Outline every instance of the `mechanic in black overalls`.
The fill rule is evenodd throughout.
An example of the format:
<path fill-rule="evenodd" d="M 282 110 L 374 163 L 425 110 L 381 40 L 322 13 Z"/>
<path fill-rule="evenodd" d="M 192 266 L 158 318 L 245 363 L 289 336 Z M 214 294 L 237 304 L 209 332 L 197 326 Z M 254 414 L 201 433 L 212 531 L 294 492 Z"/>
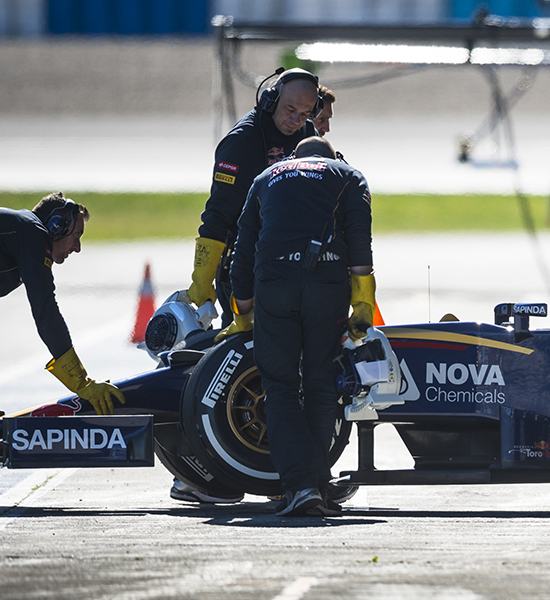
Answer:
<path fill-rule="evenodd" d="M 209 198 L 202 214 L 202 223 L 196 243 L 192 283 L 188 290 L 181 293 L 178 300 L 202 306 L 208 299 L 214 302 L 217 298 L 222 308 L 222 327 L 227 327 L 231 323 L 233 316 L 230 303 L 231 289 L 229 278 L 230 257 L 237 232 L 237 222 L 254 178 L 267 167 L 289 156 L 299 141 L 317 133 L 311 120 L 320 115 L 323 109 L 323 102 L 317 77 L 302 69 L 296 68 L 282 72 L 278 70 L 275 84 L 259 93 L 262 86 L 271 76 L 262 82 L 258 88 L 255 108 L 244 116 L 221 141 L 216 150 L 212 184 Z M 200 491 L 176 478 L 170 492 L 171 498 L 191 502 L 214 503 L 231 503 L 241 501 L 243 495 L 213 496 Z M 342 502 L 354 492 L 342 488 L 334 488 L 334 493 Z M 335 98 L 332 92 L 328 101 L 333 102 Z M 215 290 L 212 282 L 216 279 Z"/>
<path fill-rule="evenodd" d="M 336 157 L 335 151 L 328 141 L 314 136 L 297 145 L 296 156 L 267 169 L 254 181 L 241 216 L 231 269 L 231 280 L 236 314 L 232 328 L 250 329 L 254 317 L 254 356 L 266 393 L 268 435 L 272 462 L 279 474 L 285 495 L 276 510 L 278 515 L 298 515 L 314 508 L 323 515 L 341 508 L 329 498 L 327 485 L 331 477 L 328 451 L 334 429 L 337 403 L 340 395 L 336 386 L 336 357 L 339 350 L 339 340 L 345 328 L 349 328 L 352 339 L 362 339 L 372 324 L 375 307 L 375 283 L 372 267 L 370 194 L 366 180 L 361 173 Z M 354 312 L 347 323 L 350 302 Z M 299 401 L 302 387 L 303 409 Z"/>
<path fill-rule="evenodd" d="M 221 141 L 216 149 L 211 191 L 203 213 L 196 245 L 192 283 L 183 301 L 189 300 L 199 306 L 210 300 L 215 302 L 216 294 L 222 308 L 222 327 L 226 327 L 233 319 L 230 305 L 229 260 L 232 248 L 237 232 L 237 222 L 254 178 L 267 167 L 289 156 L 299 141 L 316 133 L 312 122 L 308 120 L 320 113 L 323 107 L 323 101 L 318 95 L 318 78 L 305 70 L 296 68 L 281 73 L 273 86 L 263 90 L 255 108 L 244 116 Z M 212 284 L 216 277 L 216 290 Z"/>
<path fill-rule="evenodd" d="M 124 395 L 112 384 L 90 379 L 74 350 L 69 332 L 55 299 L 55 289 L 52 267 L 53 263 L 61 264 L 73 252 L 80 252 L 84 225 L 89 218 L 88 210 L 84 206 L 64 197 L 62 191 L 45 197 L 31 210 L 15 210 L 0 207 L 0 297 L 7 295 L 21 285 L 25 285 L 27 295 L 39 335 L 54 357 L 45 367 L 70 390 L 91 403 L 98 414 L 112 414 L 114 409 L 110 394 L 114 395 L 120 402 L 125 403 Z"/>

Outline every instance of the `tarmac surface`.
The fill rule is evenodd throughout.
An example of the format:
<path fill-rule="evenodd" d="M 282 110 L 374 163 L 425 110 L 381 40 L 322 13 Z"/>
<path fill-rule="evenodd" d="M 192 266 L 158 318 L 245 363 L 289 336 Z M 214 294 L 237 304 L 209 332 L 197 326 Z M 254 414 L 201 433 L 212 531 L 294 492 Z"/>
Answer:
<path fill-rule="evenodd" d="M 38 471 L 0 498 L 1 594 L 3 599 L 33 598 L 70 599 L 77 597 L 115 599 L 166 598 L 215 599 L 358 599 L 369 598 L 399 600 L 547 599 L 548 595 L 550 550 L 548 526 L 548 484 L 528 485 L 405 487 L 370 488 L 337 518 L 283 518 L 272 515 L 273 502 L 247 494 L 244 502 L 229 506 L 192 505 L 171 500 L 167 494 L 172 478 L 161 466 L 151 469 L 115 469 Z"/>
<path fill-rule="evenodd" d="M 0 470 L 0 596 L 1 600 L 82 598 L 113 599 L 169 598 L 282 600 L 358 598 L 424 600 L 547 599 L 550 581 L 549 484 L 473 486 L 367 486 L 360 489 L 339 518 L 278 518 L 273 515 L 273 502 L 247 494 L 243 503 L 227 506 L 197 506 L 169 499 L 172 477 L 159 463 L 150 469 L 88 469 Z M 56 44 L 2 42 L 0 62 L 0 189 L 173 189 L 207 189 L 213 151 L 211 91 L 213 47 L 207 44 L 98 44 L 75 40 Z M 532 91 L 517 107 L 517 170 L 491 145 L 481 149 L 474 163 L 463 165 L 456 160 L 456 139 L 467 129 L 476 129 L 487 107 L 487 91 L 479 92 L 479 76 L 465 70 L 437 70 L 368 88 L 338 92 L 337 116 L 330 139 L 366 174 L 373 191 L 494 191 L 512 193 L 516 187 L 535 193 L 548 194 L 548 143 L 547 70 L 540 74 Z M 387 324 L 436 321 L 448 311 L 465 320 L 493 322 L 493 307 L 499 302 L 548 301 L 549 234 L 443 234 L 377 236 L 374 241 L 380 307 Z M 81 253 L 55 269 L 57 297 L 80 356 L 91 377 L 119 379 L 155 368 L 152 359 L 129 343 L 145 263 L 150 262 L 157 304 L 191 280 L 192 241 L 86 245 Z M 65 396 L 65 390 L 43 367 L 50 357 L 36 333 L 24 291 L 20 289 L 1 301 L 0 408 L 9 412 Z M 410 468 L 412 459 L 390 425 L 377 428 L 375 463 L 380 468 Z M 262 47 L 262 52 L 244 54 L 243 60 L 253 72 L 268 73 L 278 64 L 275 49 Z M 357 459 L 354 433 L 334 472 L 354 468 Z M 250 107 L 250 89 L 237 89 L 239 114 Z M 324 72 L 328 84 L 348 74 L 331 65 Z M 548 319 L 532 319 L 532 327 L 548 327 Z M 515 79 L 516 71 L 506 73 L 506 83 Z"/>

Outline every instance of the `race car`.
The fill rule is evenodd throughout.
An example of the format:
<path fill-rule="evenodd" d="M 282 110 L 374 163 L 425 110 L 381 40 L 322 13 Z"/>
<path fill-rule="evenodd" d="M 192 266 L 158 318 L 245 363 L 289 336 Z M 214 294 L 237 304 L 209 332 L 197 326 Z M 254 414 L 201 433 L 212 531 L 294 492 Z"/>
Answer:
<path fill-rule="evenodd" d="M 495 307 L 495 323 L 460 322 L 450 315 L 442 322 L 371 328 L 364 344 L 341 349 L 337 384 L 342 391 L 330 454 L 334 465 L 348 443 L 355 422 L 358 436 L 358 470 L 341 473 L 334 483 L 347 485 L 550 482 L 550 330 L 530 329 L 530 318 L 548 314 L 546 304 L 505 303 Z M 271 463 L 265 416 L 264 390 L 253 359 L 253 333 L 238 334 L 214 345 L 216 330 L 206 329 L 191 306 L 179 301 L 177 291 L 156 311 L 147 328 L 145 348 L 158 364 L 153 371 L 115 383 L 126 395 L 127 403 L 115 409 L 115 416 L 97 417 L 88 401 L 72 396 L 4 418 L 4 465 L 12 468 L 66 466 L 126 466 L 151 464 L 146 451 L 148 444 L 172 475 L 209 495 L 280 494 L 279 478 Z M 374 466 L 374 429 L 381 423 L 393 423 L 414 460 L 414 469 L 382 470 Z M 120 426 L 104 429 L 118 418 Z M 71 428 L 78 423 L 79 431 L 73 435 Z"/>

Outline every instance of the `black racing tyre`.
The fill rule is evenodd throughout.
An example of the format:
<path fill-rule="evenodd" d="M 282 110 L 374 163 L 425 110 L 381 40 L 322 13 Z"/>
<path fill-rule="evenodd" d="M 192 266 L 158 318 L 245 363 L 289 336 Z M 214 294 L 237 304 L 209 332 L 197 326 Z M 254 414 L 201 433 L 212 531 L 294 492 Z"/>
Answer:
<path fill-rule="evenodd" d="M 213 348 L 199 361 L 187 383 L 182 399 L 182 421 L 186 436 L 193 452 L 201 463 L 220 483 L 258 495 L 270 495 L 282 493 L 279 477 L 270 460 L 265 414 L 264 390 L 253 359 L 252 333 L 235 335 Z M 330 452 L 331 466 L 339 458 L 348 442 L 352 424 L 344 419 L 344 407 L 342 402 L 339 409 L 333 442 Z"/>
<path fill-rule="evenodd" d="M 212 347 L 214 343 L 214 339 L 221 330 L 219 329 L 211 329 L 204 331 L 196 331 L 189 334 L 183 342 L 177 345 L 176 349 L 191 349 L 204 351 Z"/>
<path fill-rule="evenodd" d="M 191 453 L 182 457 L 178 453 L 178 437 L 180 447 L 189 444 L 177 423 L 173 423 L 155 424 L 155 454 L 166 469 L 179 480 L 206 494 L 218 497 L 236 497 L 244 493 L 242 489 L 238 490 L 224 485 L 203 467 L 199 460 Z"/>
<path fill-rule="evenodd" d="M 211 474 L 189 450 L 189 443 L 184 433 L 178 423 L 160 423 L 155 425 L 154 431 L 155 435 L 155 453 L 164 467 L 178 479 L 204 493 L 219 497 L 235 497 L 243 494 L 242 490 L 237 490 L 224 485 Z M 214 337 L 221 330 L 209 330 L 204 332 L 198 332 L 189 336 L 181 346 L 182 349 L 206 350 L 212 346 Z"/>

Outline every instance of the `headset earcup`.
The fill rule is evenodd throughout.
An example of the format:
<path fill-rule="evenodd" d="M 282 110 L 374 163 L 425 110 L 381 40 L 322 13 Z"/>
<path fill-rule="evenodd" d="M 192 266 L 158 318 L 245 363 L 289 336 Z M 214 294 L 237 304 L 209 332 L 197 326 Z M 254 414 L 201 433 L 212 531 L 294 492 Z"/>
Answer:
<path fill-rule="evenodd" d="M 74 228 L 79 210 L 79 205 L 70 199 L 67 199 L 64 205 L 53 210 L 52 212 L 46 221 L 45 225 L 51 237 L 55 241 L 68 236 Z M 65 215 L 63 213 L 67 213 L 67 209 L 69 209 L 69 213 Z"/>
<path fill-rule="evenodd" d="M 268 112 L 273 112 L 275 109 L 277 100 L 279 99 L 280 91 L 276 88 L 271 87 L 264 90 L 261 94 L 259 102 L 259 106 L 260 110 Z"/>
<path fill-rule="evenodd" d="M 48 231 L 54 240 L 60 239 L 66 235 L 68 228 L 68 224 L 66 220 L 60 215 L 55 215 L 49 218 L 47 222 L 47 227 Z"/>
<path fill-rule="evenodd" d="M 313 110 L 310 118 L 313 119 L 317 118 L 321 113 L 324 107 L 324 102 L 323 98 L 320 97 L 322 96 L 318 96 L 316 105 L 315 106 Z"/>

